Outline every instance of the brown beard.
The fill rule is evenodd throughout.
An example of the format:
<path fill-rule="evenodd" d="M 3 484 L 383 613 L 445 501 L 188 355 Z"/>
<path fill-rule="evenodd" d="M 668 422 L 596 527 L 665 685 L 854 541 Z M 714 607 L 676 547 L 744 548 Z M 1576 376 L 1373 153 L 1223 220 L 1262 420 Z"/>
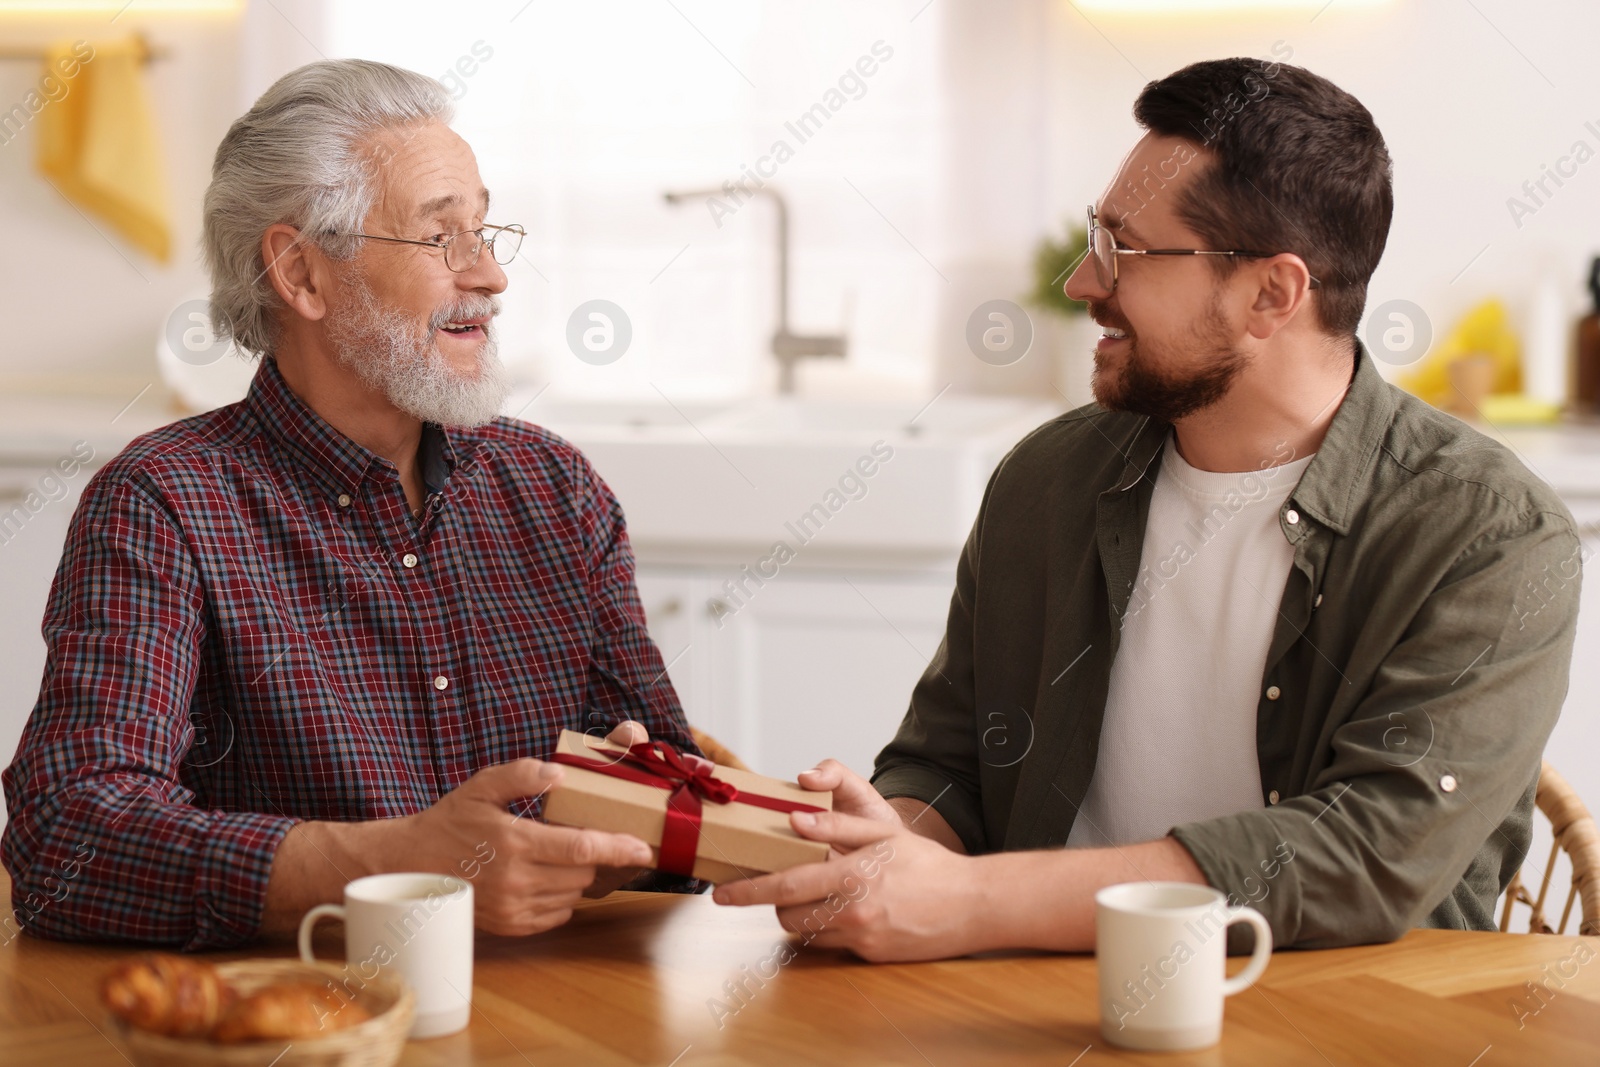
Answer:
<path fill-rule="evenodd" d="M 1095 398 L 1105 409 L 1145 415 L 1170 424 L 1221 401 L 1249 361 L 1247 357 L 1229 346 L 1219 298 L 1214 298 L 1203 320 L 1197 326 L 1193 347 L 1211 353 L 1211 358 L 1203 368 L 1180 377 L 1162 369 L 1163 353 L 1153 351 L 1148 359 L 1130 330 L 1129 348 L 1117 377 L 1109 376 L 1097 352 L 1092 385 Z M 1091 302 L 1090 313 L 1097 321 L 1125 330 L 1126 321 L 1102 304 Z"/>

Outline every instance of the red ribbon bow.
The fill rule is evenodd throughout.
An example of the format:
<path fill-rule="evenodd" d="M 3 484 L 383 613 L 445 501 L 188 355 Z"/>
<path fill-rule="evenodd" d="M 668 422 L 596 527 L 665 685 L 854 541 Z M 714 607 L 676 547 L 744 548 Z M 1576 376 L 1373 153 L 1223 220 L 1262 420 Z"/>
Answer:
<path fill-rule="evenodd" d="M 780 812 L 806 811 L 821 812 L 824 808 L 742 791 L 729 782 L 714 777 L 715 764 L 694 765 L 675 746 L 661 739 L 634 744 L 615 761 L 589 759 L 560 751 L 551 757 L 551 762 L 575 766 L 617 778 L 670 791 L 661 843 L 658 870 L 692 877 L 702 819 L 702 799 L 721 804 L 736 802 Z"/>

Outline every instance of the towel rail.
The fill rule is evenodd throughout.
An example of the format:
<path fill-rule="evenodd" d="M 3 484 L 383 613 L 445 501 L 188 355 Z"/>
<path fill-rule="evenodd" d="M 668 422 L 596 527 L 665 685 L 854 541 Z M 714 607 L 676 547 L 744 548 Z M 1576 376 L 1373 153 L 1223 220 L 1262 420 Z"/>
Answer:
<path fill-rule="evenodd" d="M 2 45 L 0 49 L 0 61 L 18 62 L 23 61 L 44 62 L 49 55 L 43 46 L 30 47 L 26 46 Z M 152 45 L 143 33 L 134 33 L 134 37 L 141 50 L 141 61 L 146 64 L 171 59 L 172 51 L 164 46 Z"/>

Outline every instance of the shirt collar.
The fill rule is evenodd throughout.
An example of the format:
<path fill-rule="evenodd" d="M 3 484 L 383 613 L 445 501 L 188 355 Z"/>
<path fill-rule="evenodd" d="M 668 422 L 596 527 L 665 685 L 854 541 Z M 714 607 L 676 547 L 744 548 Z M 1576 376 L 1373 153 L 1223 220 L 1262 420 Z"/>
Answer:
<path fill-rule="evenodd" d="M 387 480 L 398 479 L 398 471 L 391 462 L 351 440 L 330 425 L 296 395 L 283 378 L 274 358 L 263 357 L 243 406 L 277 439 L 293 459 L 317 476 L 333 494 L 353 492 L 368 475 Z M 457 464 L 457 451 L 449 433 L 433 423 L 424 423 L 417 456 L 427 493 L 439 491 Z"/>
<path fill-rule="evenodd" d="M 1395 390 L 1381 376 L 1363 343 L 1357 338 L 1355 365 L 1349 389 L 1343 398 L 1314 457 L 1291 495 L 1299 509 L 1339 535 L 1347 535 L 1365 487 L 1369 485 L 1368 473 L 1381 446 L 1396 409 Z"/>
<path fill-rule="evenodd" d="M 1122 442 L 1112 441 L 1122 454 L 1125 462 L 1122 475 L 1112 492 L 1124 492 L 1141 481 L 1155 459 L 1160 453 L 1172 431 L 1170 424 L 1144 415 L 1134 426 Z"/>

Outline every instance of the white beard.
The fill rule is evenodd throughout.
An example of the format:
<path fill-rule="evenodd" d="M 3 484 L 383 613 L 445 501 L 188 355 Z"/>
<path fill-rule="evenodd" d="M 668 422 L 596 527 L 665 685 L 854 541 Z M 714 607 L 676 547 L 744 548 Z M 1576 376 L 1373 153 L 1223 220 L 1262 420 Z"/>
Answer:
<path fill-rule="evenodd" d="M 329 322 L 329 333 L 339 365 L 354 371 L 363 383 L 382 392 L 396 408 L 420 420 L 445 426 L 463 428 L 481 425 L 495 418 L 510 392 L 510 381 L 497 353 L 497 342 L 490 322 L 483 323 L 484 339 L 478 352 L 475 373 L 459 375 L 439 347 L 432 331 L 450 320 L 498 314 L 499 302 L 489 295 L 465 294 L 454 306 L 435 312 L 425 333 L 415 329 L 410 314 L 381 304 L 362 277 L 351 278 L 355 303 Z"/>

